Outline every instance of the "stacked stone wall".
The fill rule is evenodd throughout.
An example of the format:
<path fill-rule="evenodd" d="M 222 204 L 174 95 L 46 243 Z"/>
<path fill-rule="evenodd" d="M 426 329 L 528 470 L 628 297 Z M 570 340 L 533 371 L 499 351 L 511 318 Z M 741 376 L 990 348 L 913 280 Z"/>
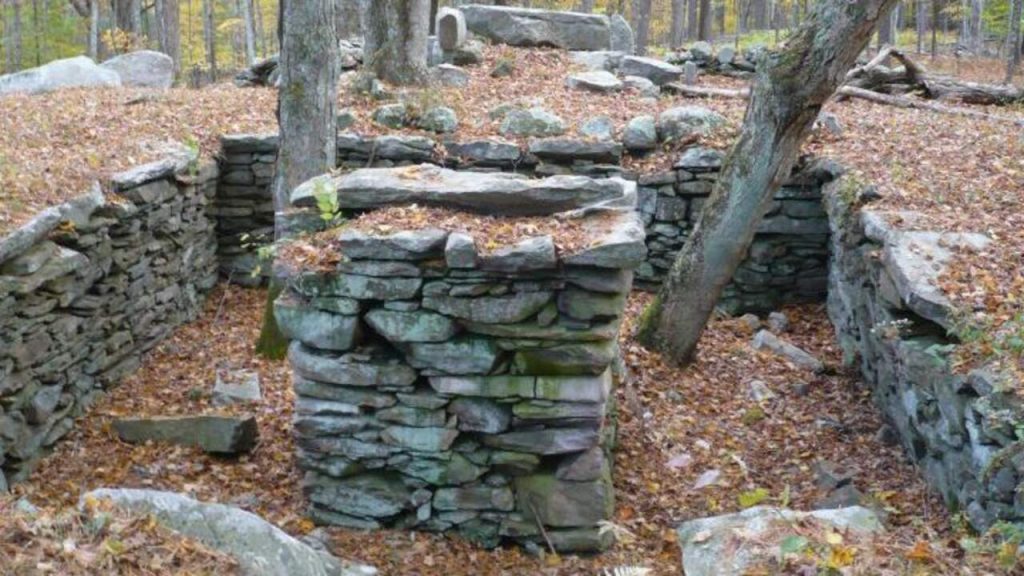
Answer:
<path fill-rule="evenodd" d="M 719 171 L 722 157 L 712 150 L 692 149 L 683 155 L 672 170 L 638 175 L 622 167 L 623 145 L 613 142 L 592 142 L 563 137 L 533 140 L 524 148 L 508 141 L 489 139 L 441 143 L 423 136 L 391 136 L 365 137 L 346 132 L 338 136 L 338 167 L 348 170 L 370 167 L 391 167 L 434 162 L 457 170 L 481 172 L 517 172 L 533 177 L 579 175 L 597 178 L 618 177 L 638 181 L 640 200 L 638 207 L 647 230 L 648 259 L 637 270 L 637 287 L 653 291 L 659 285 L 690 231 Z M 766 312 L 785 304 L 824 301 L 827 287 L 828 223 L 821 202 L 821 184 L 834 178 L 837 168 L 825 162 L 806 161 L 778 193 L 744 263 L 723 295 L 722 307 L 731 313 Z M 237 281 L 251 282 L 253 269 L 258 265 L 255 248 L 272 235 L 273 210 L 269 188 L 277 142 L 275 135 L 240 135 L 223 138 L 222 177 L 217 200 L 218 235 L 223 272 Z"/>
<path fill-rule="evenodd" d="M 206 293 L 217 282 L 214 227 L 208 211 L 216 189 L 217 165 L 175 158 L 159 162 L 114 176 L 107 196 L 98 188 L 68 203 L 45 210 L 32 221 L 0 238 L 0 483 L 22 480 L 43 451 L 71 430 L 74 420 L 106 389 L 139 366 L 140 356 L 167 336 L 178 325 L 197 316 Z"/>
<path fill-rule="evenodd" d="M 594 551 L 608 546 L 610 534 L 600 532 L 599 523 L 612 517 L 613 496 L 608 418 L 619 327 L 635 267 L 644 257 L 642 226 L 634 209 L 630 208 L 585 217 L 587 237 L 572 254 L 558 249 L 551 235 L 534 236 L 507 246 L 488 249 L 489 239 L 454 230 L 424 229 L 379 233 L 342 229 L 334 246 L 343 258 L 334 270 L 297 272 L 274 308 L 280 327 L 293 340 L 289 352 L 297 398 L 295 428 L 312 516 L 317 522 L 361 528 L 396 527 L 455 532 L 490 547 L 507 540 L 545 545 L 546 538 L 560 551 Z M 479 190 L 493 200 L 509 182 L 531 186 L 535 180 L 495 180 L 482 173 L 471 178 L 427 175 L 442 196 L 448 190 Z M 617 197 L 634 203 L 633 183 L 571 179 L 544 188 L 581 196 L 623 187 Z M 337 191 L 355 203 L 374 196 L 378 189 L 355 189 L 363 185 L 391 191 L 393 182 L 385 173 L 361 170 Z M 589 187 L 581 192 L 565 186 L 574 184 Z"/>
<path fill-rule="evenodd" d="M 846 178 L 826 187 L 826 200 L 833 229 L 833 264 L 831 269 L 828 311 L 847 361 L 858 366 L 876 402 L 908 456 L 918 464 L 924 476 L 954 511 L 963 511 L 973 527 L 982 531 L 998 521 L 1024 522 L 1024 496 L 1019 489 L 1024 470 L 1024 452 L 1019 428 L 1024 419 L 1024 408 L 1019 396 L 1020 381 L 993 363 L 969 371 L 954 369 L 949 353 L 957 343 L 949 334 L 958 312 L 937 287 L 939 277 L 957 249 L 981 249 L 991 241 L 980 234 L 940 233 L 914 224 L 924 220 L 912 212 L 887 213 L 856 209 L 862 186 Z"/>

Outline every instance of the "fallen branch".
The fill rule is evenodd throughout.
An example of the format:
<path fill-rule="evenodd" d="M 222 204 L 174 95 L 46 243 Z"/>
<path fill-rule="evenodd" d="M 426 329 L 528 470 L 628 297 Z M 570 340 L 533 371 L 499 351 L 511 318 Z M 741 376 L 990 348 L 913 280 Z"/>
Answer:
<path fill-rule="evenodd" d="M 705 87 L 686 85 L 679 83 L 668 83 L 663 86 L 663 89 L 683 95 L 697 97 L 717 97 L 749 99 L 749 89 L 741 89 L 737 90 L 721 88 Z"/>

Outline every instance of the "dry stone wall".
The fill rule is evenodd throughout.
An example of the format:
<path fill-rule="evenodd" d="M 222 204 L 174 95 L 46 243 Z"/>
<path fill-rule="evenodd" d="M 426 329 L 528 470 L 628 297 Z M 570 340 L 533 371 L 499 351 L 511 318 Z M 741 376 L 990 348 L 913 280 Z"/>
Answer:
<path fill-rule="evenodd" d="M 647 230 L 648 259 L 637 268 L 637 287 L 656 290 L 688 235 L 719 171 L 722 157 L 712 150 L 694 148 L 682 155 L 671 170 L 639 175 L 622 167 L 623 146 L 617 142 L 554 138 L 532 140 L 525 148 L 501 139 L 438 142 L 423 136 L 395 136 L 365 137 L 345 132 L 338 136 L 338 165 L 345 169 L 403 166 L 429 162 L 468 172 L 516 172 L 532 176 L 578 175 L 596 178 L 618 177 L 638 181 L 638 208 Z M 821 202 L 821 185 L 839 174 L 838 166 L 824 161 L 805 161 L 798 167 L 790 181 L 779 191 L 746 259 L 723 296 L 722 307 L 732 313 L 772 311 L 784 304 L 826 300 L 829 226 Z M 272 233 L 273 209 L 268 190 L 278 141 L 275 135 L 238 135 L 223 138 L 222 175 L 216 205 L 222 273 L 239 282 L 252 282 L 251 270 L 258 265 L 255 248 Z"/>
<path fill-rule="evenodd" d="M 289 350 L 297 399 L 295 429 L 312 516 L 317 522 L 360 528 L 396 527 L 455 532 L 490 547 L 508 540 L 544 545 L 545 537 L 560 551 L 599 551 L 611 542 L 597 524 L 612 517 L 613 498 L 608 417 L 618 330 L 634 269 L 644 258 L 643 228 L 635 209 L 635 184 L 626 181 L 565 177 L 536 180 L 502 174 L 468 174 L 424 166 L 416 178 L 387 169 L 360 170 L 334 180 L 341 207 L 371 208 L 375 198 L 383 205 L 419 203 L 500 214 L 511 198 L 531 197 L 532 214 L 613 202 L 624 207 L 583 216 L 583 249 L 562 252 L 551 235 L 539 235 L 488 251 L 488 239 L 457 230 L 428 229 L 363 232 L 355 228 L 334 232 L 334 248 L 344 257 L 335 269 L 295 272 L 274 308 L 280 327 L 293 341 Z M 307 205 L 310 190 L 299 187 L 291 197 L 296 205 Z"/>
<path fill-rule="evenodd" d="M 27 224 L 0 239 L 0 483 L 22 480 L 43 451 L 71 430 L 74 418 L 88 408 L 101 392 L 138 367 L 141 354 L 152 348 L 178 325 L 197 316 L 206 293 L 217 281 L 214 228 L 208 209 L 216 190 L 217 164 L 201 163 L 177 156 L 120 174 L 112 179 L 112 191 L 105 196 L 98 186 L 86 195 L 43 212 Z"/>
<path fill-rule="evenodd" d="M 826 186 L 826 202 L 832 223 L 834 259 L 830 277 L 828 311 L 847 361 L 858 366 L 876 401 L 909 457 L 918 463 L 927 481 L 940 493 L 953 511 L 963 511 L 974 528 L 984 530 L 999 520 L 1024 521 L 1024 497 L 1019 488 L 1024 469 L 1021 433 L 1024 411 L 1019 395 L 1021 382 L 993 365 L 979 367 L 966 373 L 952 369 L 949 352 L 957 342 L 948 335 L 957 313 L 936 283 L 957 248 L 982 248 L 992 240 L 980 234 L 943 233 L 916 226 L 919 216 L 911 212 L 886 213 L 850 208 L 859 205 L 863 186 L 846 178 Z"/>

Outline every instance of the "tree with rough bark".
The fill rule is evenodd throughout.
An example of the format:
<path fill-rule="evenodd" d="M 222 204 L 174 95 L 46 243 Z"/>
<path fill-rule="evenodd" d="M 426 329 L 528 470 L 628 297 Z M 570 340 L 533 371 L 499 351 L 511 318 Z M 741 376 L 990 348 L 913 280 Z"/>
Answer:
<path fill-rule="evenodd" d="M 632 0 L 632 7 L 633 25 L 635 36 L 635 50 L 636 54 L 641 56 L 646 54 L 649 42 L 651 18 L 652 12 L 652 0 Z"/>
<path fill-rule="evenodd" d="M 256 41 L 256 30 L 253 0 L 239 0 L 240 17 L 243 25 L 246 64 L 251 65 L 257 60 Z"/>
<path fill-rule="evenodd" d="M 685 38 L 686 30 L 685 26 L 686 4 L 686 0 L 671 0 L 671 7 L 670 40 L 671 47 L 674 48 L 681 46 Z"/>
<path fill-rule="evenodd" d="M 336 168 L 337 125 L 336 116 L 339 67 L 339 50 L 336 31 L 335 0 L 281 0 L 279 10 L 279 30 L 281 49 L 279 62 L 280 80 L 278 107 L 279 141 L 278 154 L 271 191 L 276 214 L 282 214 L 289 206 L 291 191 L 301 183 Z M 274 274 L 264 314 L 264 325 L 255 352 L 269 358 L 283 358 L 286 343 L 273 318 L 272 303 L 281 289 L 281 281 Z M 282 218 L 276 218 L 275 239 L 284 237 Z"/>
<path fill-rule="evenodd" d="M 1015 69 L 1020 65 L 1021 59 L 1021 25 L 1022 11 L 1024 11 L 1024 0 L 1010 0 L 1011 4 L 1009 29 L 1007 36 L 1007 66 L 1004 80 L 1006 84 L 1011 84 L 1013 79 Z"/>
<path fill-rule="evenodd" d="M 210 79 L 211 81 L 215 81 L 217 77 L 216 34 L 213 0 L 202 0 L 202 9 L 203 37 Z"/>
<path fill-rule="evenodd" d="M 713 7 L 711 0 L 699 0 L 700 8 L 697 39 L 710 42 L 712 39 L 712 30 L 714 18 Z"/>
<path fill-rule="evenodd" d="M 693 360 L 701 335 L 721 295 L 748 250 L 756 230 L 780 185 L 788 177 L 801 147 L 826 101 L 832 96 L 871 39 L 878 22 L 887 17 L 897 0 L 820 0 L 780 50 L 768 53 L 760 62 L 739 138 L 725 159 L 719 177 L 695 227 L 668 274 L 660 292 L 644 314 L 639 333 L 640 340 L 680 364 Z"/>
<path fill-rule="evenodd" d="M 366 3 L 364 15 L 364 65 L 380 79 L 396 85 L 411 85 L 425 83 L 427 74 L 427 53 L 430 12 L 430 0 L 373 0 Z"/>

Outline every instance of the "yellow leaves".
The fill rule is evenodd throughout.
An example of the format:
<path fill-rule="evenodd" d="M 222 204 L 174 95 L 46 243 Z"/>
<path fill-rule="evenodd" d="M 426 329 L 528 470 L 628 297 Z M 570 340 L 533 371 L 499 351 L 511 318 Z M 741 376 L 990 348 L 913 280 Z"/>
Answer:
<path fill-rule="evenodd" d="M 764 488 L 759 487 L 753 490 L 741 493 L 737 498 L 739 504 L 741 508 L 749 508 L 758 505 L 767 499 L 770 493 Z"/>
<path fill-rule="evenodd" d="M 304 518 L 297 522 L 296 530 L 302 534 L 307 534 L 311 532 L 315 529 L 315 525 L 309 518 Z"/>
<path fill-rule="evenodd" d="M 853 547 L 834 546 L 830 551 L 826 561 L 826 567 L 837 570 L 852 565 L 856 555 L 856 551 Z"/>
<path fill-rule="evenodd" d="M 826 533 L 824 538 L 827 543 L 832 546 L 837 546 L 842 544 L 844 540 L 842 535 L 834 531 L 830 531 Z"/>
<path fill-rule="evenodd" d="M 926 541 L 922 540 L 918 540 L 912 548 L 906 555 L 907 559 L 915 562 L 924 563 L 930 563 L 934 559 L 932 550 L 930 544 Z"/>

